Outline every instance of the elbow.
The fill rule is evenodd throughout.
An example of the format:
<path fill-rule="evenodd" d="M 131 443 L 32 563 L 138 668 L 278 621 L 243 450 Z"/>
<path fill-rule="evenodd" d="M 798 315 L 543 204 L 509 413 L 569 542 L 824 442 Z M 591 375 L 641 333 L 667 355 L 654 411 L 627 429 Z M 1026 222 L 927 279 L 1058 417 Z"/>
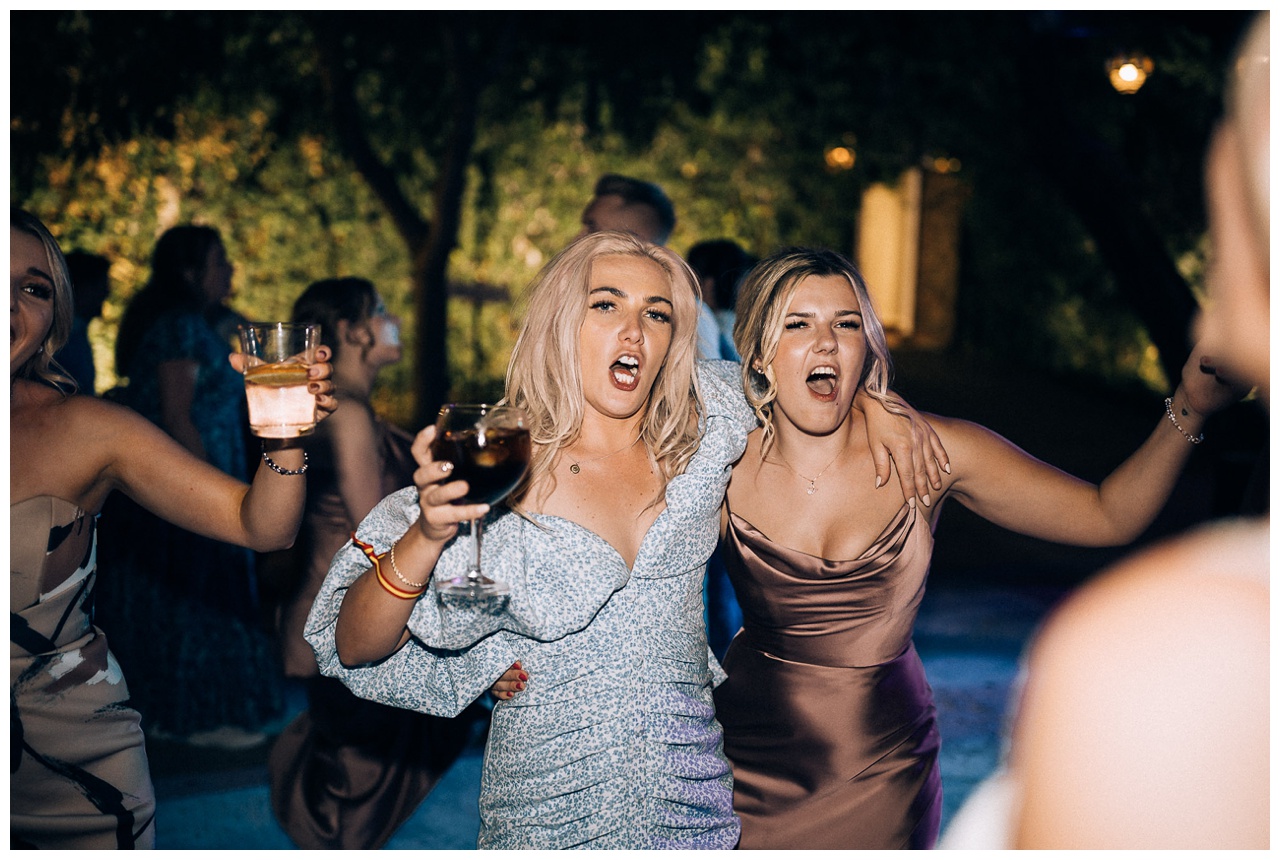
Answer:
<path fill-rule="evenodd" d="M 366 667 L 376 663 L 390 655 L 387 654 L 376 654 L 347 643 L 335 642 L 335 653 L 340 663 L 344 669 L 356 669 Z"/>
<path fill-rule="evenodd" d="M 394 643 L 388 648 L 385 644 L 360 635 L 358 631 L 346 629 L 342 616 L 339 615 L 334 637 L 334 651 L 343 668 L 350 669 L 365 667 L 383 660 L 395 651 Z"/>
<path fill-rule="evenodd" d="M 334 643 L 336 656 L 343 667 L 348 669 L 357 668 L 370 661 L 365 659 L 365 655 L 360 653 L 360 649 L 349 642 L 339 633 L 335 637 Z"/>
<path fill-rule="evenodd" d="M 1123 526 L 1118 528 L 1112 535 L 1110 540 L 1100 545 L 1104 546 L 1114 547 L 1125 546 L 1131 544 L 1143 535 L 1147 528 L 1147 524 L 1133 526 Z"/>
<path fill-rule="evenodd" d="M 296 541 L 296 534 L 269 536 L 254 539 L 249 542 L 248 548 L 258 553 L 267 553 L 292 549 Z"/>
<path fill-rule="evenodd" d="M 1129 523 L 1110 521 L 1106 521 L 1098 524 L 1096 528 L 1090 529 L 1083 535 L 1078 536 L 1075 542 L 1078 546 L 1093 548 L 1111 548 L 1127 546 L 1135 541 L 1145 533 L 1149 523 Z"/>
<path fill-rule="evenodd" d="M 357 659 L 357 655 L 352 654 L 350 648 L 345 646 L 341 643 L 337 643 L 335 649 L 337 658 L 344 669 L 352 669 L 360 667 L 365 661 Z"/>

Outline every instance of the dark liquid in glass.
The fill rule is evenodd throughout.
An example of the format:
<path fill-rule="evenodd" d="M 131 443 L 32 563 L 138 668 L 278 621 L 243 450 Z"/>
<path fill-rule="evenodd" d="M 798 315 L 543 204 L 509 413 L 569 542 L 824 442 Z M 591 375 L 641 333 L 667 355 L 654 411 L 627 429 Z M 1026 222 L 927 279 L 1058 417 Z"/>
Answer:
<path fill-rule="evenodd" d="M 455 466 L 452 479 L 465 480 L 470 487 L 467 494 L 457 504 L 494 504 L 507 496 L 519 482 L 527 468 L 531 454 L 531 444 L 528 431 L 523 429 L 494 428 L 486 430 L 482 444 L 477 429 L 469 427 L 464 429 L 446 431 L 433 442 L 431 450 L 433 459 L 452 462 Z"/>

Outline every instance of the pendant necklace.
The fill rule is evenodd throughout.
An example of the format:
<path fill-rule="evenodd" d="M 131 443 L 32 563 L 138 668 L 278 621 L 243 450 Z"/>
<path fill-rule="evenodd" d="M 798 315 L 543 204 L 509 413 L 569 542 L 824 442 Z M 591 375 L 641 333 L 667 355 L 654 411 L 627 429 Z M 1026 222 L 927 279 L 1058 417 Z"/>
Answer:
<path fill-rule="evenodd" d="M 593 463 L 610 458 L 631 448 L 640 440 L 641 436 L 637 436 L 635 440 L 623 447 L 613 452 L 590 459 L 578 461 L 573 459 L 571 455 L 568 455 L 571 461 L 569 468 L 570 472 L 575 475 L 579 474 L 581 470 L 579 465 Z"/>
<path fill-rule="evenodd" d="M 806 495 L 814 495 L 817 491 L 816 483 L 822 476 L 835 462 L 843 452 L 842 448 L 837 454 L 818 474 L 812 478 L 801 473 L 793 467 L 783 458 L 781 464 L 764 457 L 765 462 L 769 462 L 784 466 L 808 483 L 806 490 Z"/>

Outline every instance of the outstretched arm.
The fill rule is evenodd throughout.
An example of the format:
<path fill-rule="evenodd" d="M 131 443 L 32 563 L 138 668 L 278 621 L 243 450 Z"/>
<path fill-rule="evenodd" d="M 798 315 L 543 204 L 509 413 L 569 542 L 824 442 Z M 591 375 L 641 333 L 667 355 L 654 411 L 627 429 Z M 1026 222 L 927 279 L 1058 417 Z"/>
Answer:
<path fill-rule="evenodd" d="M 259 551 L 275 550 L 291 545 L 299 528 L 305 496 L 305 478 L 298 474 L 281 474 L 261 462 L 251 484 L 245 484 L 195 456 L 162 430 L 131 411 L 108 404 L 90 404 L 85 407 L 94 409 L 95 444 L 104 446 L 104 475 L 108 486 L 118 488 L 158 516 L 192 532 Z M 310 384 L 322 418 L 334 409 L 328 347 L 322 347 L 317 362 L 310 367 Z M 301 447 L 274 449 L 269 455 L 281 470 L 295 472 L 305 465 Z M 234 365 L 241 356 L 231 357 Z"/>
<path fill-rule="evenodd" d="M 1211 361 L 1196 350 L 1184 366 L 1182 381 L 1170 399 L 1169 415 L 1161 414 L 1148 440 L 1098 485 L 1073 477 L 1033 457 L 991 431 L 967 422 L 939 419 L 938 423 L 957 466 L 949 492 L 974 512 L 1003 527 L 1041 539 L 1086 546 L 1110 546 L 1130 542 L 1145 530 L 1164 506 L 1197 442 L 1207 417 L 1234 400 L 1240 392 L 1217 379 Z"/>

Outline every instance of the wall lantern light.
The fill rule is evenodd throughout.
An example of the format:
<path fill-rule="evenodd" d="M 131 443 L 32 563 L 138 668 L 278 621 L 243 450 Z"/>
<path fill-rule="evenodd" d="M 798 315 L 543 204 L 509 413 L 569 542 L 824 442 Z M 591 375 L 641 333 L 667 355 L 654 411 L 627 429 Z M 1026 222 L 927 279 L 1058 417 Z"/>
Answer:
<path fill-rule="evenodd" d="M 1120 55 L 1109 60 L 1106 66 L 1110 83 L 1117 92 L 1127 95 L 1136 93 L 1143 85 L 1154 68 L 1153 61 L 1145 55 L 1140 53 L 1129 55 Z"/>
<path fill-rule="evenodd" d="M 855 163 L 856 156 L 853 150 L 844 146 L 835 146 L 827 149 L 824 154 L 824 160 L 829 170 L 840 171 L 852 169 Z"/>

